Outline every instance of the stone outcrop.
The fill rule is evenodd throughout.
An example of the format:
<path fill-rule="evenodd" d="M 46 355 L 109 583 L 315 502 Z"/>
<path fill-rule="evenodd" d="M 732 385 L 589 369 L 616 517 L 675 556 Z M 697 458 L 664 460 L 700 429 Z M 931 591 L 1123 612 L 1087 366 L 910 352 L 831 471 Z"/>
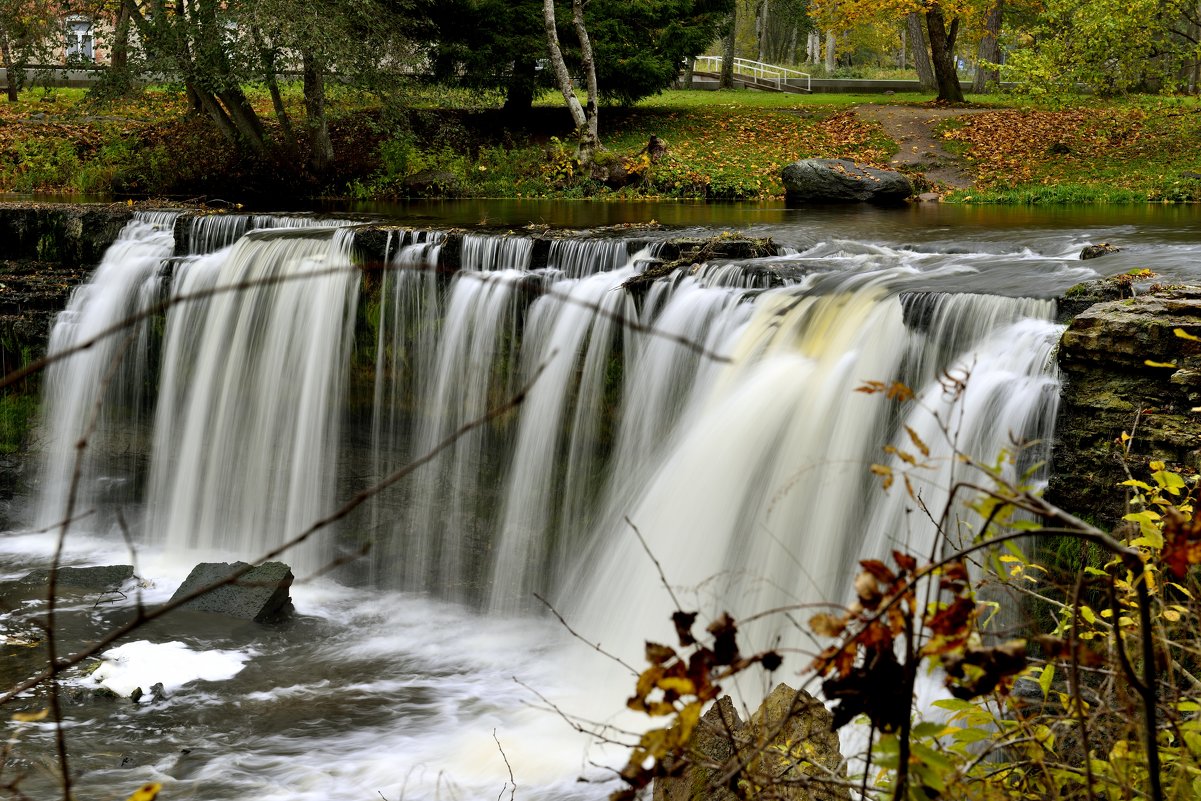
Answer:
<path fill-rule="evenodd" d="M 130 564 L 92 567 L 62 567 L 57 570 L 56 585 L 61 591 L 90 592 L 102 593 L 119 590 L 125 582 L 132 579 L 134 569 Z M 21 585 L 45 588 L 49 580 L 49 569 L 40 569 L 31 572 L 21 579 Z"/>
<path fill-rule="evenodd" d="M 204 587 L 222 585 L 182 605 L 183 609 L 205 612 L 261 623 L 275 623 L 287 619 L 294 612 L 289 593 L 294 577 L 288 565 L 280 562 L 268 562 L 253 568 L 231 582 L 223 584 L 236 572 L 247 567 L 247 563 L 202 563 L 197 565 L 172 597 L 172 602 Z"/>
<path fill-rule="evenodd" d="M 1100 243 L 1098 244 L 1091 244 L 1084 247 L 1080 254 L 1080 260 L 1088 260 L 1098 258 L 1105 255 L 1120 252 L 1121 249 L 1108 243 Z"/>
<path fill-rule="evenodd" d="M 655 781 L 653 801 L 736 801 L 740 796 L 731 791 L 728 780 L 731 775 L 747 797 L 793 801 L 849 801 L 851 795 L 845 783 L 845 764 L 839 749 L 839 738 L 832 728 L 832 716 L 822 703 L 808 693 L 780 683 L 746 722 L 741 720 L 728 696 L 722 698 L 703 716 L 692 737 L 689 763 L 677 777 Z"/>
<path fill-rule="evenodd" d="M 786 199 L 791 202 L 812 204 L 858 202 L 885 204 L 900 203 L 913 194 L 914 188 L 910 180 L 900 172 L 864 166 L 845 159 L 804 159 L 783 167 L 781 177 L 785 187 Z"/>
<path fill-rule="evenodd" d="M 1201 469 L 1201 415 L 1191 410 L 1201 406 L 1201 343 L 1178 337 L 1176 329 L 1201 337 L 1201 287 L 1166 289 L 1142 296 L 1096 303 L 1077 314 L 1063 335 L 1058 356 L 1064 383 L 1052 459 L 1049 500 L 1108 529 L 1123 515 L 1123 495 L 1117 485 L 1126 478 L 1123 462 L 1137 477 L 1146 478 L 1148 461 L 1161 460 L 1190 475 Z M 1124 431 L 1131 435 L 1128 455 L 1119 442 Z"/>

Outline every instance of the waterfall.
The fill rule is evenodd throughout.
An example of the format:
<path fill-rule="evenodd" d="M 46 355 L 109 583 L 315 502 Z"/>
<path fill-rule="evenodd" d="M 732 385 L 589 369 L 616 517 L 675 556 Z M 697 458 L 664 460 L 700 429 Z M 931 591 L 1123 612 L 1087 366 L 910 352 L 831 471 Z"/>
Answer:
<path fill-rule="evenodd" d="M 338 553 L 370 545 L 365 563 L 347 576 L 506 613 L 521 611 L 540 593 L 600 634 L 666 622 L 665 591 L 629 524 L 636 525 L 678 592 L 707 613 L 750 613 L 777 605 L 842 599 L 856 560 L 903 544 L 925 554 L 938 532 L 915 524 L 911 498 L 881 494 L 868 466 L 888 460 L 883 445 L 905 446 L 905 425 L 941 451 L 931 460 L 947 466 L 952 445 L 989 462 L 1014 439 L 1047 437 L 1057 382 L 1048 353 L 1055 334 L 1049 301 L 913 291 L 914 269 L 870 267 L 870 248 L 858 248 L 852 270 L 838 266 L 845 243 L 818 244 L 809 250 L 835 256 L 823 268 L 778 274 L 771 259 L 700 265 L 628 290 L 624 285 L 658 257 L 659 244 L 601 237 L 555 238 L 537 257 L 534 240 L 520 235 L 468 234 L 457 245 L 457 271 L 444 270 L 448 236 L 435 231 L 389 232 L 385 270 L 363 276 L 352 267 L 353 230 L 304 219 L 213 215 L 183 225 L 186 253 L 173 254 L 175 215 L 138 215 L 61 317 L 53 335 L 60 348 L 161 299 L 165 280 L 175 301 L 160 326 L 137 327 L 49 375 L 46 426 L 56 444 L 47 454 L 41 520 L 61 516 L 80 431 L 97 408 L 96 443 L 125 441 L 140 427 L 148 456 L 121 471 L 110 447 L 89 448 L 78 509 L 101 505 L 113 476 L 124 475 L 124 493 L 108 502 L 144 507 L 143 538 L 173 551 L 252 557 L 280 545 L 347 498 L 440 447 L 436 455 L 342 526 L 287 557 L 301 573 L 318 569 Z M 870 380 L 906 383 L 917 395 L 905 406 L 855 391 Z M 939 506 L 952 473 L 931 471 L 922 500 Z M 947 371 L 970 376 L 962 396 L 948 402 L 938 380 Z M 528 384 L 522 404 L 484 424 L 473 423 Z"/>
<path fill-rule="evenodd" d="M 333 508 L 341 404 L 360 277 L 351 264 L 351 236 L 341 229 L 307 229 L 299 235 L 273 230 L 249 232 L 230 248 L 181 265 L 172 287 L 175 296 L 204 295 L 219 287 L 243 285 L 240 291 L 219 292 L 175 306 L 167 316 L 148 499 L 147 531 L 171 550 L 196 550 L 249 558 L 279 546 Z M 323 566 L 322 549 L 312 542 L 287 558 L 299 569 L 311 571 Z"/>
<path fill-rule="evenodd" d="M 47 372 L 44 392 L 41 492 L 35 517 L 38 526 L 48 526 L 85 511 L 103 509 L 135 499 L 135 480 L 152 395 L 146 386 L 153 326 L 144 315 L 162 299 L 162 263 L 175 249 L 174 227 L 177 216 L 175 212 L 138 212 L 110 247 L 88 282 L 74 289 L 65 310 L 55 318 L 48 349 L 50 355 L 78 348 L 127 320 L 133 320 L 128 329 L 99 340 L 94 346 L 52 363 Z M 67 509 L 78 461 L 79 482 L 73 508 Z M 78 453 L 75 444 L 86 437 L 89 447 Z"/>
<path fill-rule="evenodd" d="M 884 444 L 915 451 L 902 426 L 907 425 L 934 449 L 919 499 L 938 514 L 958 465 L 950 446 L 990 464 L 1013 441 L 1050 435 L 1057 385 L 1050 353 L 1058 332 L 1049 302 L 974 296 L 930 296 L 930 325 L 920 330 L 906 325 L 906 310 L 922 300 L 901 299 L 886 290 L 887 278 L 878 276 L 849 291 L 815 296 L 793 287 L 761 295 L 747 324 L 730 335 L 725 347 L 733 360 L 691 393 L 695 396 L 658 457 L 644 460 L 636 476 L 611 498 L 608 520 L 556 602 L 584 635 L 636 660 L 643 637 L 672 639 L 669 616 L 675 608 L 651 558 L 658 560 L 677 598 L 709 619 L 727 610 L 738 619 L 781 607 L 800 608 L 848 599 L 858 559 L 882 557 L 895 548 L 929 555 L 941 535 L 899 486 L 884 494 L 867 468 L 874 462 L 887 463 Z M 756 623 L 748 632 L 755 648 L 804 645 L 803 633 L 782 617 Z M 909 382 L 917 398 L 899 408 L 883 397 L 855 392 L 868 380 Z M 948 397 L 938 379 L 944 369 L 966 379 L 966 388 L 959 397 Z M 914 354 L 951 354 L 939 364 Z M 645 539 L 648 556 L 630 525 Z"/>

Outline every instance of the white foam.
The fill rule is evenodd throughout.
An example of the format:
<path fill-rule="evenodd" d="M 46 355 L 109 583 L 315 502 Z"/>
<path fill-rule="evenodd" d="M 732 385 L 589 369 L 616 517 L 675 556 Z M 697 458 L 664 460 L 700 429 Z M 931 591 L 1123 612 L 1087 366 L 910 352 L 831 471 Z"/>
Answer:
<path fill-rule="evenodd" d="M 225 681 L 238 674 L 251 657 L 249 651 L 219 650 L 195 651 L 181 642 L 155 643 L 147 641 L 135 641 L 111 649 L 103 655 L 104 662 L 88 679 L 121 696 L 127 696 L 139 687 L 146 691 L 154 684 L 161 683 L 168 693 L 196 680 Z"/>

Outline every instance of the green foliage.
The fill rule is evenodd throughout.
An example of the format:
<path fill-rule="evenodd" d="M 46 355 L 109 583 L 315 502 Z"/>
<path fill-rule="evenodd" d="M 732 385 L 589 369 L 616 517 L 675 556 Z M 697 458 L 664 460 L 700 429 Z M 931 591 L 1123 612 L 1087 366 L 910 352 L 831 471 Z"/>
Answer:
<path fill-rule="evenodd" d="M 1049 0 L 1037 23 L 1027 46 L 1010 54 L 1003 69 L 1003 79 L 1017 82 L 1023 91 L 1036 95 L 1069 91 L 1076 83 L 1100 94 L 1117 94 L 1141 90 L 1171 89 L 1178 83 L 1182 68 L 1192 64 L 1201 53 L 1197 43 L 1175 32 L 1189 28 L 1189 14 L 1195 13 L 1196 4 L 1182 0 Z"/>
<path fill-rule="evenodd" d="M 682 60 L 700 53 L 719 36 L 735 0 L 594 0 L 587 4 L 586 18 L 596 61 L 598 82 L 603 96 L 627 104 L 664 89 L 676 80 Z M 503 87 L 516 108 L 526 106 L 535 94 L 551 85 L 548 71 L 537 66 L 545 58 L 546 44 L 541 0 L 506 2 L 499 0 L 452 0 L 430 4 L 427 10 L 439 34 L 433 42 L 431 59 L 439 80 L 459 80 L 469 85 Z M 570 27 L 571 12 L 563 10 L 557 15 L 564 32 Z M 574 36 L 560 35 L 563 43 L 574 41 Z"/>
<path fill-rule="evenodd" d="M 0 454 L 14 454 L 24 450 L 32 424 L 38 408 L 36 398 L 30 395 L 18 394 L 0 394 Z"/>
<path fill-rule="evenodd" d="M 30 192 L 72 184 L 79 169 L 79 159 L 73 141 L 57 137 L 21 139 L 3 157 L 4 174 L 0 182 L 12 191 Z"/>
<path fill-rule="evenodd" d="M 975 495 L 968 507 L 978 516 L 974 540 L 957 546 L 945 530 L 943 554 L 926 561 L 896 550 L 889 561 L 862 560 L 852 604 L 811 616 L 808 629 L 828 644 L 811 664 L 839 727 L 855 719 L 870 729 L 869 752 L 845 756 L 864 760 L 865 774 L 850 781 L 878 801 L 1077 799 L 1187 799 L 1201 792 L 1201 687 L 1195 678 L 1201 668 L 1201 638 L 1194 623 L 1201 612 L 1201 519 L 1193 516 L 1198 477 L 1152 460 L 1144 477 L 1131 477 L 1114 490 L 1129 493 L 1124 525 L 1110 535 L 1048 504 L 1010 476 L 1019 454 L 1006 454 L 989 466 L 956 452 L 947 457 L 974 474 L 956 486 Z M 671 731 L 633 753 L 642 775 L 670 770 L 677 777 L 692 756 L 688 741 L 696 714 L 687 702 L 648 709 L 681 718 Z M 903 491 L 920 504 L 916 489 L 940 461 L 915 431 L 907 429 L 908 443 L 887 446 L 891 464 L 870 467 L 886 490 Z M 1065 585 L 1019 547 L 1048 536 L 1086 547 L 1059 559 L 1083 557 Z M 1031 599 L 1051 612 L 994 630 L 999 594 Z M 951 698 L 934 701 L 932 710 L 914 709 L 916 678 L 938 666 Z M 666 673 L 653 671 L 676 652 L 648 645 L 649 668 L 639 680 L 635 700 L 647 697 Z M 904 385 L 867 382 L 859 391 L 909 405 L 915 397 Z M 745 763 L 726 763 L 709 772 L 739 783 Z M 933 520 L 953 520 L 963 512 L 950 502 Z M 965 391 L 966 381 L 947 379 L 951 395 Z M 732 661 L 723 679 L 749 667 Z M 1195 335 L 1177 328 L 1177 337 L 1201 342 Z M 767 786 L 756 797 L 778 797 Z"/>

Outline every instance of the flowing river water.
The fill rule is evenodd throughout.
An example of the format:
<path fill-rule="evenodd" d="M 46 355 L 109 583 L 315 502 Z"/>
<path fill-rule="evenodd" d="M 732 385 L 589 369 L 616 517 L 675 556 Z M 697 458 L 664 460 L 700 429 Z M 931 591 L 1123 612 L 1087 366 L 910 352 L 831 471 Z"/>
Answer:
<path fill-rule="evenodd" d="M 942 509 L 957 447 L 989 463 L 1017 440 L 1050 441 L 1057 400 L 1055 297 L 1082 280 L 1148 267 L 1170 282 L 1201 278 L 1201 214 L 1189 208 L 1042 211 L 918 206 L 897 210 L 792 210 L 779 206 L 465 205 L 410 206 L 389 233 L 385 263 L 365 277 L 353 264 L 357 229 L 348 217 L 225 215 L 179 221 L 175 212 L 138 213 L 54 325 L 51 350 L 71 347 L 166 298 L 192 296 L 53 366 L 46 379 L 38 487 L 26 528 L 0 539 L 4 574 L 12 578 L 47 562 L 57 541 L 38 529 L 79 514 L 65 543 L 68 564 L 134 563 L 143 584 L 122 598 L 73 602 L 64 614 L 64 641 L 77 648 L 146 604 L 164 601 L 197 561 L 255 559 L 454 435 L 432 460 L 284 556 L 296 573 L 296 620 L 279 627 L 222 624 L 189 615 L 170 616 L 138 632 L 95 673 L 70 680 L 85 689 L 102 679 L 119 692 L 163 682 L 165 700 L 69 701 L 64 713 L 79 797 L 124 798 L 143 781 L 161 781 L 168 799 L 495 798 L 513 777 L 520 800 L 604 798 L 623 751 L 575 729 L 567 719 L 620 726 L 634 678 L 563 629 L 542 598 L 582 636 L 638 666 L 644 639 L 670 641 L 673 603 L 648 549 L 682 603 L 709 620 L 726 610 L 739 619 L 780 606 L 846 600 L 857 561 L 902 547 L 929 554 L 937 534 L 899 490 L 883 493 L 868 466 L 889 461 L 883 446 L 910 447 L 906 426 L 932 447 L 934 468 L 918 489 L 927 508 Z M 780 244 L 780 257 L 719 261 L 627 289 L 672 236 L 711 236 L 733 228 Z M 50 723 L 8 723 L 14 746 L 4 777 L 33 797 L 49 797 L 55 784 Z M 746 649 L 780 645 L 790 656 L 774 679 L 794 681 L 812 645 L 786 617 L 770 617 L 743 628 Z M 531 233 L 496 226 L 531 222 L 585 229 L 554 239 L 544 265 L 534 263 Z M 903 382 L 918 394 L 909 405 L 854 391 L 868 381 Z M 464 238 L 454 271 L 442 254 L 451 227 L 488 221 Z M 1077 259 L 1083 245 L 1105 240 L 1124 250 L 1088 263 Z M 526 388 L 523 402 L 480 427 L 471 423 Z M 967 390 L 952 403 L 939 382 L 946 373 L 967 379 Z M 737 689 L 747 704 L 770 682 L 765 676 Z M 656 217 L 664 229 L 613 228 Z M 77 469 L 75 443 L 86 433 L 90 444 Z M 1022 467 L 1045 456 L 1045 445 L 1026 452 Z M 18 614 L 2 623 L 16 637 Z"/>

